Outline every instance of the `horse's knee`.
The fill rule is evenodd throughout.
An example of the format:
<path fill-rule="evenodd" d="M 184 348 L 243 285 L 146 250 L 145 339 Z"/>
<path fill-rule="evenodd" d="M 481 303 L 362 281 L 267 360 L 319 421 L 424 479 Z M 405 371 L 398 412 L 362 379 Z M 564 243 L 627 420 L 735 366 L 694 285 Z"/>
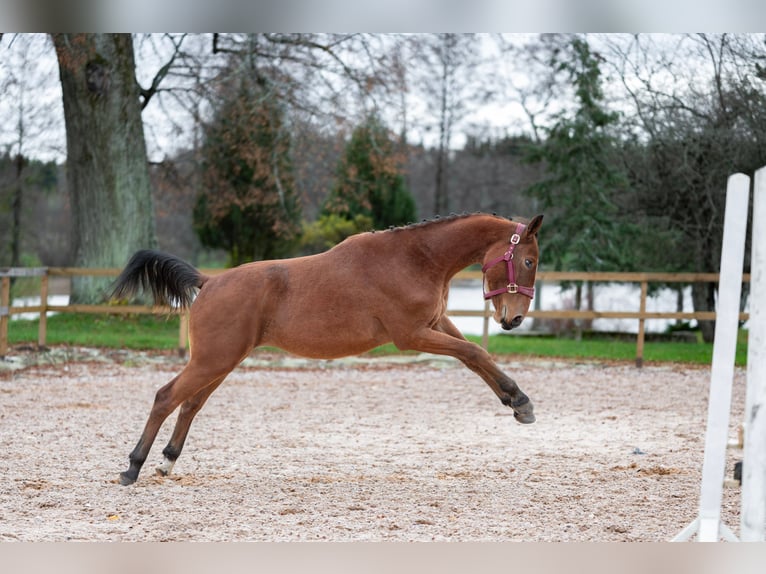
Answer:
<path fill-rule="evenodd" d="M 476 343 L 469 343 L 460 347 L 460 352 L 454 355 L 457 358 L 467 367 L 473 371 L 479 371 L 484 370 L 489 366 L 491 366 L 492 360 L 488 352 Z"/>

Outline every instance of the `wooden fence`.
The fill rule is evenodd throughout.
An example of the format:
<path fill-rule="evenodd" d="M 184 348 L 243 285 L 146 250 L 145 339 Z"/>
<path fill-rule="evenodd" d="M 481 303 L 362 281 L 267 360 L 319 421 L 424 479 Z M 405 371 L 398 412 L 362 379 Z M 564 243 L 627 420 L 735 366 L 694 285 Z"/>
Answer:
<path fill-rule="evenodd" d="M 174 311 L 159 306 L 117 305 L 51 305 L 47 304 L 49 277 L 98 276 L 116 277 L 122 269 L 49 268 L 0 268 L 0 359 L 8 353 L 8 323 L 11 315 L 22 313 L 39 313 L 38 346 L 45 347 L 47 333 L 47 312 L 68 313 L 145 314 L 165 315 Z M 601 273 L 540 271 L 537 275 L 537 284 L 566 282 L 629 283 L 640 285 L 639 311 L 563 310 L 530 310 L 528 316 L 532 318 L 585 320 L 604 319 L 634 319 L 638 321 L 638 330 L 636 338 L 636 364 L 640 367 L 643 362 L 645 335 L 645 321 L 656 319 L 715 320 L 716 312 L 646 312 L 649 283 L 673 283 L 718 282 L 719 276 L 713 273 Z M 12 277 L 40 277 L 40 306 L 10 306 L 10 282 Z M 449 310 L 448 315 L 458 317 L 483 317 L 483 328 L 482 345 L 487 349 L 489 325 L 492 315 L 489 302 L 485 302 L 484 308 L 477 310 Z M 179 332 L 179 353 L 185 353 L 187 345 L 188 315 L 183 312 Z M 479 271 L 463 271 L 455 276 L 455 280 L 481 280 L 483 274 Z M 206 269 L 204 273 L 213 274 L 223 271 Z M 740 320 L 747 320 L 748 314 L 740 313 Z M 750 278 L 747 274 L 742 277 L 747 282 Z"/>

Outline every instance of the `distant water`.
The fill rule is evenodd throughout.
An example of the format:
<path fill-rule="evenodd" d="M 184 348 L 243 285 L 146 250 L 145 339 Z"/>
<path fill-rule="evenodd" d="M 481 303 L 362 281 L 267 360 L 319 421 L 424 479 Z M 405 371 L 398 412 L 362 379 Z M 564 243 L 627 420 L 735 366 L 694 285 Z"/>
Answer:
<path fill-rule="evenodd" d="M 595 286 L 594 293 L 595 309 L 599 311 L 639 311 L 640 301 L 640 286 L 632 284 L 604 284 Z M 451 288 L 448 304 L 448 310 L 482 310 L 484 306 L 481 283 L 478 281 L 469 283 L 465 282 Z M 542 283 L 537 286 L 536 297 L 540 298 L 541 310 L 573 309 L 575 294 L 574 288 L 563 290 L 556 284 Z M 662 289 L 652 296 L 647 297 L 646 310 L 650 312 L 676 312 L 676 292 L 669 289 Z M 619 332 L 638 333 L 638 320 L 630 319 L 595 319 L 593 323 L 593 330 Z M 483 328 L 483 319 L 479 317 L 450 317 L 464 334 L 481 335 Z M 652 319 L 645 322 L 646 332 L 663 332 L 674 320 Z M 687 287 L 684 293 L 683 312 L 692 312 L 691 288 Z M 504 332 L 501 327 L 490 317 L 489 330 L 490 334 Z M 527 318 L 517 330 L 524 331 L 530 329 L 533 320 Z"/>
<path fill-rule="evenodd" d="M 41 300 L 39 296 L 37 297 L 19 298 L 12 300 L 12 306 L 16 307 L 31 306 L 39 306 Z M 69 295 L 49 295 L 47 298 L 48 304 L 57 306 L 66 305 L 69 303 Z M 30 320 L 39 319 L 39 313 L 34 312 L 32 313 L 24 313 L 11 315 L 11 320 L 21 319 Z M 49 317 L 55 313 L 48 313 Z"/>

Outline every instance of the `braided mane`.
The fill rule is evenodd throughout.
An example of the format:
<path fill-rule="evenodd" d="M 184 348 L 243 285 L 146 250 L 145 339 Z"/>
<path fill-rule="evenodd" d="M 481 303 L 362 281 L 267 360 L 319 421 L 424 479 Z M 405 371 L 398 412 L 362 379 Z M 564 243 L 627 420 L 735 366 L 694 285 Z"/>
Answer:
<path fill-rule="evenodd" d="M 401 226 L 391 226 L 386 231 L 397 231 L 423 228 L 454 221 L 481 215 L 490 216 L 509 221 L 514 221 L 514 219 L 512 218 L 500 216 L 494 213 L 473 212 L 475 213 L 465 213 L 457 214 L 453 213 L 448 216 L 444 217 L 437 215 L 431 218 L 425 219 L 419 222 L 411 223 Z"/>

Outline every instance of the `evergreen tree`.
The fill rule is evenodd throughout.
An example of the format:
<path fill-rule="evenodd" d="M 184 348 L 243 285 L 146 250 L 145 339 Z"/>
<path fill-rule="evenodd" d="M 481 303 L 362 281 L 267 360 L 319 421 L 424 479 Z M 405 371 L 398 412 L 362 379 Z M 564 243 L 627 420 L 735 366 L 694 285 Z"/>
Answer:
<path fill-rule="evenodd" d="M 202 177 L 204 189 L 199 195 L 194 211 L 194 224 L 203 246 L 226 249 L 232 266 L 253 260 L 277 258 L 291 254 L 297 245 L 300 229 L 301 211 L 296 192 L 290 156 L 290 136 L 284 124 L 284 112 L 264 82 L 256 83 L 239 77 L 235 91 L 223 98 L 212 122 L 207 126 L 202 152 Z"/>
<path fill-rule="evenodd" d="M 540 209 L 546 213 L 546 232 L 541 237 L 541 246 L 545 259 L 557 269 L 587 271 L 628 270 L 631 266 L 630 240 L 635 234 L 635 227 L 621 217 L 617 194 L 627 186 L 626 178 L 617 161 L 618 142 L 609 130 L 618 121 L 618 114 L 606 111 L 600 81 L 599 61 L 584 39 L 576 37 L 564 49 L 554 50 L 551 63 L 558 71 L 566 74 L 572 83 L 577 104 L 573 113 L 561 113 L 541 144 L 531 148 L 530 161 L 543 163 L 547 176 L 527 189 L 528 193 L 540 201 Z"/>
<path fill-rule="evenodd" d="M 334 214 L 348 220 L 354 220 L 360 215 L 370 218 L 375 228 L 382 228 L 410 223 L 416 220 L 417 216 L 414 198 L 406 188 L 404 178 L 400 170 L 401 159 L 397 153 L 395 144 L 389 132 L 377 117 L 371 116 L 364 123 L 355 129 L 339 164 L 336 183 L 322 209 L 322 216 Z"/>

